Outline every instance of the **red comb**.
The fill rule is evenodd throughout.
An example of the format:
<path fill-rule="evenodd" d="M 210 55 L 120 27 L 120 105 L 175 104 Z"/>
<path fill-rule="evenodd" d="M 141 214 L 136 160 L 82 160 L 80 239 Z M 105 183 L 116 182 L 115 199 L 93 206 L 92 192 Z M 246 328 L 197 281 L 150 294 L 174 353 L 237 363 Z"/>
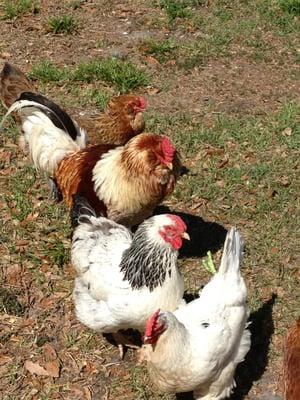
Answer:
<path fill-rule="evenodd" d="M 170 214 L 168 214 L 168 216 L 171 220 L 175 222 L 175 223 L 178 227 L 178 228 L 184 232 L 187 230 L 187 226 L 186 225 L 182 219 L 182 218 L 176 215 Z"/>
<path fill-rule="evenodd" d="M 165 136 L 162 140 L 161 144 L 161 148 L 164 155 L 164 158 L 165 162 L 172 162 L 173 160 L 176 149 L 175 148 L 172 144 L 170 140 L 166 137 Z"/>
<path fill-rule="evenodd" d="M 158 309 L 148 320 L 146 323 L 145 334 L 146 337 L 151 337 L 155 328 L 157 324 L 158 316 L 159 318 L 160 309 Z"/>
<path fill-rule="evenodd" d="M 143 97 L 138 97 L 138 99 L 140 103 L 139 107 L 142 109 L 146 109 L 147 103 L 145 98 Z"/>

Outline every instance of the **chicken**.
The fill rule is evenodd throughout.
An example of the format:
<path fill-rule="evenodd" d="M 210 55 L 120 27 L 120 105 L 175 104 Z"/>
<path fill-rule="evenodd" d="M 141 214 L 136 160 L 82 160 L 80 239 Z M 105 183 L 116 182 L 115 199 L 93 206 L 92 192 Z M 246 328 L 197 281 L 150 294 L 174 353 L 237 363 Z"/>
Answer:
<path fill-rule="evenodd" d="M 174 313 L 157 310 L 147 322 L 145 331 L 144 342 L 141 352 L 141 358 L 147 361 L 147 367 L 152 381 L 157 385 L 160 390 L 167 392 L 180 392 L 193 391 L 195 399 L 215 400 L 229 397 L 232 390 L 235 386 L 234 375 L 237 364 L 243 361 L 250 347 L 250 333 L 247 328 L 248 309 L 246 303 L 246 287 L 239 270 L 242 254 L 243 242 L 237 230 L 233 228 L 227 233 L 220 269 L 203 289 L 199 298 L 187 304 L 180 306 Z"/>
<path fill-rule="evenodd" d="M 74 121 L 55 103 L 41 95 L 34 97 L 35 101 L 41 102 L 52 110 L 52 115 L 56 115 L 61 118 L 63 123 L 67 118 L 69 124 L 78 125 L 88 132 L 88 144 L 115 144 L 120 145 L 124 144 L 132 137 L 140 133 L 144 130 L 144 125 L 143 113 L 146 108 L 146 102 L 143 97 L 128 94 L 113 97 L 109 102 L 103 113 L 97 114 L 91 117 L 76 115 Z M 29 92 L 37 95 L 36 90 L 33 85 L 21 70 L 6 62 L 0 75 L 0 99 L 5 108 L 8 108 L 25 92 Z M 29 99 L 28 93 L 26 97 L 20 97 L 24 99 Z M 62 127 L 56 124 L 60 128 Z"/>
<path fill-rule="evenodd" d="M 103 113 L 94 115 L 90 117 L 77 115 L 75 118 L 79 125 L 87 130 L 90 144 L 113 144 L 120 145 L 124 144 L 132 137 L 143 132 L 145 126 L 143 114 L 146 108 L 146 102 L 144 98 L 140 96 L 125 94 L 126 95 L 114 96 L 109 102 Z"/>
<path fill-rule="evenodd" d="M 88 204 L 82 201 L 82 197 L 76 195 L 74 205 L 79 212 L 78 225 L 73 234 L 71 254 L 72 263 L 79 275 L 76 279 L 73 295 L 77 317 L 83 324 L 100 333 L 115 333 L 122 329 L 136 329 L 142 332 L 146 321 L 157 308 L 174 311 L 182 300 L 184 289 L 184 282 L 177 266 L 178 251 L 182 245 L 182 238 L 189 239 L 185 224 L 180 217 L 168 214 L 154 216 L 143 222 L 138 228 L 134 235 L 125 227 L 103 217 L 95 218 Z"/>
<path fill-rule="evenodd" d="M 75 139 L 68 130 L 57 127 L 53 121 L 48 107 L 35 100 L 37 95 L 29 95 L 22 93 L 22 98 L 11 106 L 6 115 L 18 109 L 23 118 L 22 127 L 25 139 L 29 146 L 30 155 L 36 168 L 49 174 L 55 181 L 68 207 L 72 207 L 74 194 L 80 194 L 85 197 L 97 213 L 108 217 L 127 226 L 132 226 L 136 225 L 152 214 L 155 207 L 167 196 L 173 191 L 177 178 L 180 173 L 181 164 L 175 148 L 167 137 L 150 134 L 140 134 L 129 140 L 124 146 L 106 145 L 97 145 L 84 148 L 84 140 L 80 141 L 79 138 L 84 138 L 85 133 L 81 128 Z"/>
<path fill-rule="evenodd" d="M 284 351 L 284 360 L 283 364 L 284 376 L 283 375 L 284 383 L 284 400 L 300 400 L 300 319 L 299 317 L 295 324 L 290 328 L 288 332 L 285 340 Z"/>

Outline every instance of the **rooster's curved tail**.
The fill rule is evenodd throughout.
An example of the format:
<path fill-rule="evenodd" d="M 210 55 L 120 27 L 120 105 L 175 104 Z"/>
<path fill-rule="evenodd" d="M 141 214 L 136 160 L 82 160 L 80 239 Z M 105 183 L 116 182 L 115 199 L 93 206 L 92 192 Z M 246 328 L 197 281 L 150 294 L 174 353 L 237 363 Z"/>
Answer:
<path fill-rule="evenodd" d="M 56 168 L 62 159 L 72 153 L 86 147 L 87 137 L 86 131 L 75 124 L 66 112 L 57 105 L 45 97 L 35 93 L 27 92 L 23 92 L 18 100 L 13 103 L 1 121 L 0 128 L 1 128 L 7 116 L 13 112 L 17 111 L 21 118 L 25 142 L 29 147 L 29 151 L 33 162 L 36 168 L 48 173 L 50 175 L 54 175 Z"/>

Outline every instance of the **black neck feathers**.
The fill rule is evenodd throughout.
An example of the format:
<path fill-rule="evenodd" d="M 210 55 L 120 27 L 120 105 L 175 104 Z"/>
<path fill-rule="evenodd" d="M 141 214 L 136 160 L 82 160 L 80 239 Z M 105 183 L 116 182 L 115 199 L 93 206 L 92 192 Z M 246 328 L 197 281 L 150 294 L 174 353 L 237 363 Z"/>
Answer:
<path fill-rule="evenodd" d="M 124 280 L 128 280 L 133 290 L 134 289 L 140 289 L 146 287 L 151 291 L 157 287 L 162 286 L 168 275 L 171 276 L 172 268 L 176 263 L 177 256 L 177 252 L 168 247 L 167 248 L 155 243 L 148 239 L 145 230 L 139 228 L 134 237 L 131 247 L 124 252 L 120 266 L 121 271 L 124 273 Z"/>

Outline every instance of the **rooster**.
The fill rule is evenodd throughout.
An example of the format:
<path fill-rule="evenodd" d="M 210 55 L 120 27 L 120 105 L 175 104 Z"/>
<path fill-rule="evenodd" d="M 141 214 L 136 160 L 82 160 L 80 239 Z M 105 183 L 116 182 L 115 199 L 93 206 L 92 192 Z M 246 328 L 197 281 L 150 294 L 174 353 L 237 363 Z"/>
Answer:
<path fill-rule="evenodd" d="M 72 262 L 79 276 L 75 281 L 75 287 L 73 295 L 77 317 L 83 324 L 100 333 L 115 333 L 116 342 L 122 340 L 119 330 L 132 328 L 142 332 L 146 321 L 153 312 L 159 307 L 164 310 L 174 311 L 182 300 L 184 289 L 184 282 L 177 266 L 178 251 L 182 245 L 182 239 L 189 239 L 185 224 L 180 217 L 168 214 L 154 216 L 143 222 L 138 228 L 134 235 L 125 227 L 103 217 L 96 218 L 84 198 L 76 195 L 73 209 L 77 209 L 78 220 L 79 224 L 73 234 L 71 254 Z"/>
<path fill-rule="evenodd" d="M 84 140 L 85 131 L 81 129 L 71 133 L 66 127 L 57 126 L 53 119 L 51 110 L 46 104 L 38 101 L 37 94 L 23 93 L 18 101 L 11 106 L 4 118 L 12 112 L 18 111 L 22 118 L 22 127 L 25 139 L 28 144 L 31 157 L 36 168 L 47 173 L 54 180 L 68 207 L 72 207 L 74 195 L 79 194 L 85 196 L 98 215 L 105 215 L 114 220 L 125 225 L 131 226 L 136 225 L 152 214 L 155 207 L 168 195 L 172 192 L 180 172 L 181 165 L 175 148 L 167 137 L 150 134 L 140 134 L 129 140 L 124 146 L 108 145 L 96 145 L 85 148 Z"/>
<path fill-rule="evenodd" d="M 50 100 L 39 94 L 38 96 L 35 88 L 32 83 L 20 69 L 6 62 L 0 75 L 0 99 L 4 107 L 8 109 L 18 99 L 26 99 L 30 98 L 47 106 L 52 112 L 52 116 L 56 116 L 56 125 L 60 128 L 59 122 L 64 123 L 67 121 L 69 128 L 72 124 L 77 127 L 79 125 L 88 132 L 88 144 L 113 144 L 120 145 L 124 144 L 132 137 L 140 133 L 144 130 L 144 125 L 143 113 L 146 108 L 146 102 L 144 97 L 127 94 L 113 97 L 109 102 L 103 113 L 96 115 L 92 117 L 80 116 L 75 117 L 76 121 L 73 121 L 60 107 Z M 27 96 L 20 96 L 25 92 Z M 33 98 L 33 94 L 37 95 Z"/>
<path fill-rule="evenodd" d="M 194 399 L 217 400 L 222 399 L 230 396 L 232 390 L 235 386 L 234 375 L 237 364 L 243 361 L 250 347 L 250 333 L 247 327 L 248 310 L 246 303 L 246 287 L 239 270 L 241 261 L 243 244 L 241 237 L 236 229 L 232 228 L 227 235 L 222 258 L 219 270 L 201 292 L 200 297 L 186 305 L 180 306 L 174 313 L 157 310 L 146 323 L 144 342 L 141 352 L 141 359 L 146 359 L 149 373 L 152 380 L 160 390 L 168 392 L 181 392 L 194 391 Z"/>
<path fill-rule="evenodd" d="M 299 317 L 295 324 L 290 328 L 288 332 L 285 340 L 284 351 L 284 391 L 285 400 L 300 400 L 300 319 Z"/>

